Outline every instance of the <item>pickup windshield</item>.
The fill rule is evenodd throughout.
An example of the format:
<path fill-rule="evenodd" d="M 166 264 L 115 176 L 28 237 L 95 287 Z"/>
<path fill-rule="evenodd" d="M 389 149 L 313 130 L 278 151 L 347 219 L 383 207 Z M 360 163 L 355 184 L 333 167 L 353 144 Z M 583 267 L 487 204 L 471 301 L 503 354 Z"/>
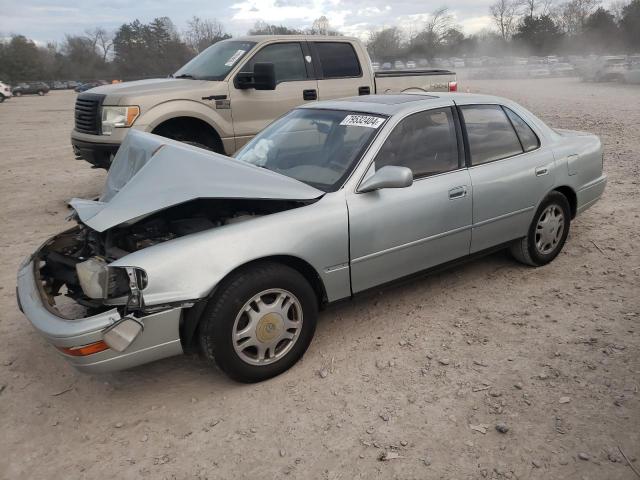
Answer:
<path fill-rule="evenodd" d="M 360 158 L 387 118 L 379 115 L 345 111 L 316 109 L 298 109 L 289 113 L 275 122 L 260 133 L 234 156 L 239 160 L 253 164 L 296 179 L 323 191 L 330 192 L 340 188 L 358 162 Z"/>
<path fill-rule="evenodd" d="M 209 47 L 191 60 L 173 75 L 177 78 L 189 78 L 199 80 L 207 80 L 218 81 L 223 80 L 232 68 L 255 46 L 255 42 L 239 41 L 221 41 Z"/>

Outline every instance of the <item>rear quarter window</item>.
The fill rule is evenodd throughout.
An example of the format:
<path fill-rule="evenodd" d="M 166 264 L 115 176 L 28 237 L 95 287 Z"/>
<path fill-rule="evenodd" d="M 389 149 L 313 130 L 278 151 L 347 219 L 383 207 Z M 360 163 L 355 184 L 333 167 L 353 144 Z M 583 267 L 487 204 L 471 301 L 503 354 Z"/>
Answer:
<path fill-rule="evenodd" d="M 353 47 L 350 43 L 340 42 L 315 42 L 315 47 L 322 70 L 323 78 L 327 79 L 338 78 L 359 77 L 362 73 L 357 55 Z"/>
<path fill-rule="evenodd" d="M 540 145 L 539 139 L 529 125 L 518 115 L 507 107 L 503 107 L 513 125 L 522 144 L 524 151 L 527 152 L 537 149 Z"/>

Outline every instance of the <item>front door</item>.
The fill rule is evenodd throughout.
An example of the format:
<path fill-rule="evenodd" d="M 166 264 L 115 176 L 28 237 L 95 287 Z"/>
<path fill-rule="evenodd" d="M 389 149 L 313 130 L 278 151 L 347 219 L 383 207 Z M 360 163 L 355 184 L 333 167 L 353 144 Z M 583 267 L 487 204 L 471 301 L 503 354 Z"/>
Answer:
<path fill-rule="evenodd" d="M 395 165 L 409 167 L 414 175 L 414 183 L 408 188 L 386 189 L 365 193 L 350 193 L 347 197 L 350 227 L 350 248 L 352 288 L 355 293 L 469 254 L 471 239 L 472 199 L 471 181 L 461 154 L 461 143 L 454 113 L 450 106 L 412 114 L 400 121 L 377 154 L 371 170 L 387 165 Z"/>
<path fill-rule="evenodd" d="M 236 138 L 236 149 L 240 148 L 256 134 L 274 120 L 290 110 L 306 102 L 317 100 L 317 81 L 312 79 L 310 57 L 308 62 L 303 53 L 303 44 L 299 42 L 280 43 L 268 44 L 255 53 L 241 68 L 241 72 L 253 72 L 253 64 L 262 62 L 273 63 L 275 68 L 276 82 L 276 90 L 237 89 L 233 82 L 230 85 L 230 96 L 234 130 Z"/>

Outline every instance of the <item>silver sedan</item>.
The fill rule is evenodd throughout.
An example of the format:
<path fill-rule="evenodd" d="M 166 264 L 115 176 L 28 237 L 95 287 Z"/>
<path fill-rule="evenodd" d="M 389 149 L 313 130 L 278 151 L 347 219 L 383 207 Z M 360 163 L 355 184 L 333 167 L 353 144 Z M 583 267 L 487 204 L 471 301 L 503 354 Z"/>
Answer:
<path fill-rule="evenodd" d="M 99 201 L 72 199 L 77 225 L 49 240 L 23 263 L 17 278 L 20 307 L 38 331 L 73 365 L 86 372 L 116 371 L 197 348 L 233 378 L 246 382 L 261 381 L 287 370 L 305 353 L 314 333 L 319 308 L 412 274 L 500 248 L 509 248 L 517 261 L 537 267 L 551 262 L 561 251 L 573 220 L 602 196 L 606 183 L 600 139 L 587 133 L 552 129 L 522 107 L 502 98 L 463 94 L 404 94 L 357 97 L 299 107 L 277 120 L 230 158 L 149 134 L 132 131 L 119 150 Z"/>

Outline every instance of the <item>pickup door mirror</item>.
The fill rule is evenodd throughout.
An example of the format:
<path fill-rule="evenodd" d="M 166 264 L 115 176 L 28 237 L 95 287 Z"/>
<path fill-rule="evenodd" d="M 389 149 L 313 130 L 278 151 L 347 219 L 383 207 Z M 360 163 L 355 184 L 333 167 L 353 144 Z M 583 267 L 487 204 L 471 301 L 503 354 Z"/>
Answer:
<path fill-rule="evenodd" d="M 410 168 L 399 166 L 385 166 L 376 171 L 373 176 L 364 181 L 360 186 L 358 192 L 363 193 L 386 188 L 404 188 L 412 185 L 413 181 L 413 174 Z"/>
<path fill-rule="evenodd" d="M 253 72 L 240 72 L 236 77 L 235 87 L 241 89 L 248 89 L 253 88 L 257 90 L 275 90 L 276 86 L 275 70 L 274 63 L 255 63 Z"/>

